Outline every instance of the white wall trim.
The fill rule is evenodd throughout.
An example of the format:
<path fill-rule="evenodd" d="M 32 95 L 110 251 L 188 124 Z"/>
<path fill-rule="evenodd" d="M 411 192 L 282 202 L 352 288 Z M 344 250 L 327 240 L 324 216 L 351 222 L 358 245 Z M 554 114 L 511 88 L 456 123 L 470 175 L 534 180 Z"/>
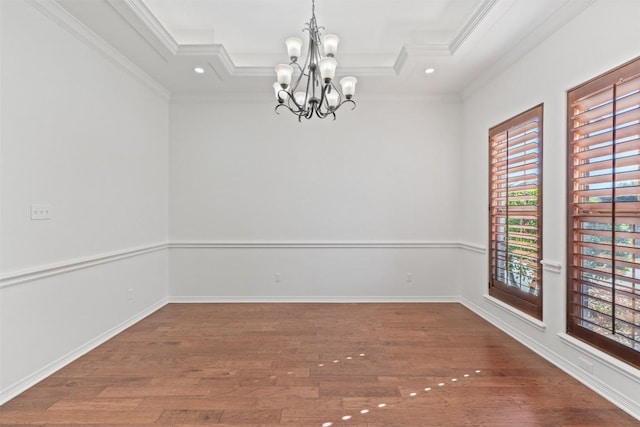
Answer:
<path fill-rule="evenodd" d="M 1 109 L 2 102 L 0 102 L 0 153 L 2 153 L 2 136 L 4 133 L 2 130 L 2 107 Z M 3 355 L 2 346 L 2 327 L 0 327 L 0 368 L 2 367 L 2 353 Z M 4 198 L 0 196 L 0 226 L 2 223 L 2 217 Z M 0 272 L 2 271 L 3 259 L 2 245 L 0 245 Z M 0 51 L 0 77 L 3 75 L 2 61 L 2 56 Z M 0 320 L 2 317 L 2 292 L 0 292 Z M 4 2 L 0 1 L 0 24 L 2 21 L 2 10 Z M 3 181 L 0 173 L 0 194 L 2 193 Z M 2 77 L 0 79 L 0 99 L 2 99 Z M 2 49 L 2 32 L 0 27 L 0 49 Z M 0 369 L 0 384 L 2 384 L 2 370 Z M 0 169 L 2 169 L 3 160 L 0 156 Z"/>
<path fill-rule="evenodd" d="M 276 249 L 280 248 L 289 249 L 338 249 L 361 248 L 390 248 L 409 249 L 416 248 L 439 249 L 453 249 L 460 248 L 460 243 L 453 241 L 356 241 L 349 242 L 347 241 L 327 241 L 323 242 L 303 241 L 226 241 L 204 241 L 200 242 L 194 241 L 180 241 L 168 244 L 171 249 L 234 249 L 238 248 L 243 249 Z"/>
<path fill-rule="evenodd" d="M 560 274 L 562 271 L 562 262 L 546 259 L 544 259 L 539 262 L 543 265 L 543 270 L 557 274 Z"/>
<path fill-rule="evenodd" d="M 566 344 L 590 358 L 594 359 L 631 380 L 636 382 L 640 380 L 640 369 L 637 369 L 611 356 L 588 344 L 565 333 L 557 333 L 558 337 Z"/>
<path fill-rule="evenodd" d="M 479 4 L 479 5 L 448 47 L 453 55 L 469 37 L 478 26 L 487 16 L 497 2 L 497 0 L 485 0 Z"/>
<path fill-rule="evenodd" d="M 305 242 L 263 241 L 227 242 L 219 241 L 197 242 L 164 242 L 99 254 L 87 257 L 77 258 L 62 262 L 4 274 L 0 276 L 0 289 L 71 272 L 78 270 L 150 253 L 170 248 L 175 249 L 460 249 L 474 250 L 469 244 L 452 241 L 399 241 L 395 242 L 387 241 L 336 242 Z"/>
<path fill-rule="evenodd" d="M 506 52 L 488 68 L 482 71 L 473 79 L 469 83 L 461 92 L 462 99 L 466 100 L 470 98 L 493 79 L 500 75 L 500 73 L 509 68 L 516 63 L 524 56 L 531 52 L 545 40 L 596 2 L 596 0 L 585 0 L 583 1 L 566 1 L 550 16 L 533 30 L 523 37 L 515 47 Z M 507 7 L 507 2 L 503 2 Z"/>
<path fill-rule="evenodd" d="M 481 254 L 485 254 L 487 250 L 486 246 L 475 243 L 470 242 L 466 242 L 462 241 L 464 242 L 459 242 L 459 247 L 464 250 L 472 252 Z"/>
<path fill-rule="evenodd" d="M 520 311 L 509 305 L 487 294 L 482 296 L 490 303 L 519 320 L 520 320 L 531 326 L 532 326 L 540 331 L 544 332 L 546 328 L 546 324 L 539 320 L 525 313 Z"/>
<path fill-rule="evenodd" d="M 404 68 L 409 55 L 405 47 L 406 46 L 403 46 L 400 51 L 394 62 L 393 69 L 395 73 L 396 76 L 399 76 Z"/>
<path fill-rule="evenodd" d="M 157 243 L 149 245 L 95 255 L 94 256 L 78 258 L 60 263 L 42 266 L 31 269 L 8 273 L 0 276 L 0 289 L 9 287 L 24 283 L 42 279 L 57 275 L 71 272 L 82 269 L 138 256 L 166 249 L 169 245 L 166 243 Z"/>
<path fill-rule="evenodd" d="M 575 364 L 558 354 L 546 346 L 528 336 L 493 314 L 461 296 L 461 303 L 468 308 L 501 330 L 545 359 L 582 383 L 629 414 L 640 421 L 640 405 L 598 379 L 582 370 Z M 590 350 L 587 354 L 591 355 L 593 354 Z"/>
<path fill-rule="evenodd" d="M 168 300 L 165 298 L 159 301 L 123 322 L 110 329 L 72 351 L 68 353 L 16 383 L 0 391 L 0 406 L 56 372 L 65 366 L 102 344 L 166 305 Z"/>
<path fill-rule="evenodd" d="M 178 44 L 173 37 L 156 17 L 149 10 L 142 0 L 125 0 L 126 4 L 135 14 L 149 29 L 153 34 L 164 46 L 168 51 L 175 55 L 178 49 Z M 113 0 L 106 0 L 113 6 Z"/>
<path fill-rule="evenodd" d="M 335 296 L 331 297 L 321 296 L 316 297 L 310 296 L 284 296 L 280 297 L 276 296 L 170 296 L 168 299 L 169 303 L 460 303 L 460 296 L 369 296 L 365 297 L 351 296 Z"/>
<path fill-rule="evenodd" d="M 51 0 L 42 1 L 32 0 L 26 0 L 26 2 L 69 33 L 99 54 L 149 88 L 166 101 L 170 101 L 170 93 L 166 88 L 122 54 L 107 42 L 96 34 L 55 1 Z"/>

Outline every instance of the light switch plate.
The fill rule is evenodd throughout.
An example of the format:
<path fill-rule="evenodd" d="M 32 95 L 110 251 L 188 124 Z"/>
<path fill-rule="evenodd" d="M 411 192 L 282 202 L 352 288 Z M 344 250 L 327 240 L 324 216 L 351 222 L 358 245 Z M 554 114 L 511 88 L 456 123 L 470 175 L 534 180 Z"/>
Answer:
<path fill-rule="evenodd" d="M 52 217 L 52 209 L 51 205 L 47 204 L 30 204 L 31 212 L 31 220 L 50 220 Z"/>

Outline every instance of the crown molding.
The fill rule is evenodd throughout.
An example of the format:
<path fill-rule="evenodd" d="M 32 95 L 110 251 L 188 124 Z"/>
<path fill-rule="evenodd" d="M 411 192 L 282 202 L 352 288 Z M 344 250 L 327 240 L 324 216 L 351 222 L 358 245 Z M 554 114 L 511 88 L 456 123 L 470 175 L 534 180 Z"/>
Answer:
<path fill-rule="evenodd" d="M 192 56 L 205 57 L 209 58 L 208 63 L 209 66 L 215 73 L 220 80 L 224 80 L 224 78 L 236 75 L 237 68 L 226 50 L 222 44 L 210 44 L 208 45 L 179 45 L 176 50 L 175 56 Z"/>
<path fill-rule="evenodd" d="M 407 60 L 408 58 L 408 54 L 406 49 L 404 45 L 401 49 L 394 62 L 393 69 L 397 77 L 398 76 L 399 76 L 401 72 L 404 68 Z"/>
<path fill-rule="evenodd" d="M 151 11 L 147 7 L 142 0 L 105 0 L 116 9 L 115 4 L 123 1 L 128 7 L 164 46 L 166 49 L 174 55 L 178 52 L 179 46 L 175 39 L 173 37 Z"/>
<path fill-rule="evenodd" d="M 230 69 L 235 68 L 235 66 L 229 56 L 226 50 L 222 44 L 210 44 L 206 45 L 178 45 L 174 55 L 181 56 L 214 56 L 218 55 L 222 56 L 227 57 L 230 64 Z"/>
<path fill-rule="evenodd" d="M 218 68 L 222 67 L 225 76 L 232 77 L 273 77 L 273 67 L 269 66 L 237 66 L 235 64 L 222 44 L 213 44 L 211 45 L 179 45 L 176 52 L 176 56 L 194 56 L 209 57 L 209 64 L 219 76 Z M 345 67 L 341 68 L 341 74 L 349 75 L 354 74 L 361 76 L 386 77 L 393 77 L 398 75 L 395 65 L 394 66 L 366 67 Z"/>
<path fill-rule="evenodd" d="M 274 106 L 276 102 L 272 93 L 265 91 L 260 93 L 236 91 L 218 92 L 179 92 L 172 95 L 170 103 L 175 105 L 186 104 L 228 103 L 235 104 L 268 104 Z M 356 102 L 426 102 L 453 103 L 458 104 L 462 102 L 459 93 L 427 94 L 418 92 L 408 93 L 377 92 L 375 93 L 362 93 L 355 98 Z"/>
<path fill-rule="evenodd" d="M 490 67 L 482 72 L 461 91 L 461 96 L 463 100 L 467 100 L 503 72 L 529 53 L 538 46 L 545 40 L 565 25 L 594 4 L 597 0 L 567 1 L 532 31 L 525 36 L 513 48 L 508 51 Z"/>
<path fill-rule="evenodd" d="M 129 8 L 134 16 L 149 30 L 150 35 L 159 41 L 174 56 L 200 56 L 209 58 L 209 65 L 221 79 L 229 77 L 272 77 L 273 73 L 272 67 L 258 66 L 237 66 L 222 44 L 212 44 L 194 45 L 180 44 L 173 38 L 169 32 L 144 4 L 142 0 L 106 0 L 111 4 L 123 5 Z M 453 52 L 452 46 L 459 47 L 468 36 L 487 15 L 497 0 L 484 0 L 454 39 L 453 44 L 407 44 L 402 47 L 395 58 L 393 65 L 387 66 L 366 66 L 348 67 L 340 69 L 343 74 L 376 77 L 397 77 L 404 71 L 409 60 L 438 56 L 452 56 Z M 130 20 L 130 14 L 120 14 L 126 20 Z M 153 46 L 154 40 L 146 40 Z M 134 23 L 129 22 L 135 29 Z"/>
<path fill-rule="evenodd" d="M 26 0 L 24 1 L 80 41 L 111 62 L 166 100 L 170 100 L 170 92 L 156 80 L 142 70 L 136 65 L 71 14 L 54 0 Z"/>
<path fill-rule="evenodd" d="M 468 38 L 476 29 L 481 22 L 485 19 L 496 4 L 498 0 L 483 0 L 473 13 L 467 22 L 463 26 L 461 30 L 454 38 L 452 42 L 448 47 L 449 51 L 453 54 L 457 51 Z"/>
<path fill-rule="evenodd" d="M 406 44 L 403 48 L 409 58 L 414 57 L 421 57 L 444 56 L 451 56 L 452 52 L 447 44 Z M 399 55 L 400 56 L 402 52 L 402 49 Z"/>

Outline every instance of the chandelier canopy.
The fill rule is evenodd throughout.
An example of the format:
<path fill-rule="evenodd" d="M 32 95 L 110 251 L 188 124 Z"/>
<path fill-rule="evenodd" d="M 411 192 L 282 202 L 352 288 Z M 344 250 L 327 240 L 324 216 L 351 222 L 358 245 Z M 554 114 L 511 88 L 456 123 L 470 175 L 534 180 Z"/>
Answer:
<path fill-rule="evenodd" d="M 320 30 L 325 28 L 317 25 L 315 14 L 315 0 L 312 0 L 312 17 L 303 30 L 309 33 L 309 40 L 304 65 L 301 66 L 298 60 L 301 54 L 303 40 L 297 37 L 288 37 L 285 42 L 290 60 L 290 64 L 280 64 L 275 67 L 277 81 L 273 86 L 278 104 L 275 108 L 277 114 L 279 108 L 285 108 L 297 116 L 300 122 L 302 118 L 311 119 L 314 115 L 320 118 L 332 117 L 336 118 L 335 111 L 346 103 L 351 103 L 354 109 L 356 104 L 353 100 L 357 79 L 351 76 L 342 78 L 340 82 L 342 93 L 336 87 L 334 80 L 337 64 L 335 57 L 339 41 L 339 36 L 332 34 L 321 35 Z"/>

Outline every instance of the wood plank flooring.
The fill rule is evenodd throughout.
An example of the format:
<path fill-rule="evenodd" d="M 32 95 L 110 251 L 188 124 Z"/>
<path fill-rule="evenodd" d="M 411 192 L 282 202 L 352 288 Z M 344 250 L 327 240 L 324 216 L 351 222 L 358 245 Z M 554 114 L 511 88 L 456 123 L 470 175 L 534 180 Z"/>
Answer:
<path fill-rule="evenodd" d="M 459 304 L 170 304 L 0 407 L 0 425 L 30 425 L 139 426 L 143 425 L 292 426 L 493 426 L 639 426 L 639 422 L 560 371 Z"/>

